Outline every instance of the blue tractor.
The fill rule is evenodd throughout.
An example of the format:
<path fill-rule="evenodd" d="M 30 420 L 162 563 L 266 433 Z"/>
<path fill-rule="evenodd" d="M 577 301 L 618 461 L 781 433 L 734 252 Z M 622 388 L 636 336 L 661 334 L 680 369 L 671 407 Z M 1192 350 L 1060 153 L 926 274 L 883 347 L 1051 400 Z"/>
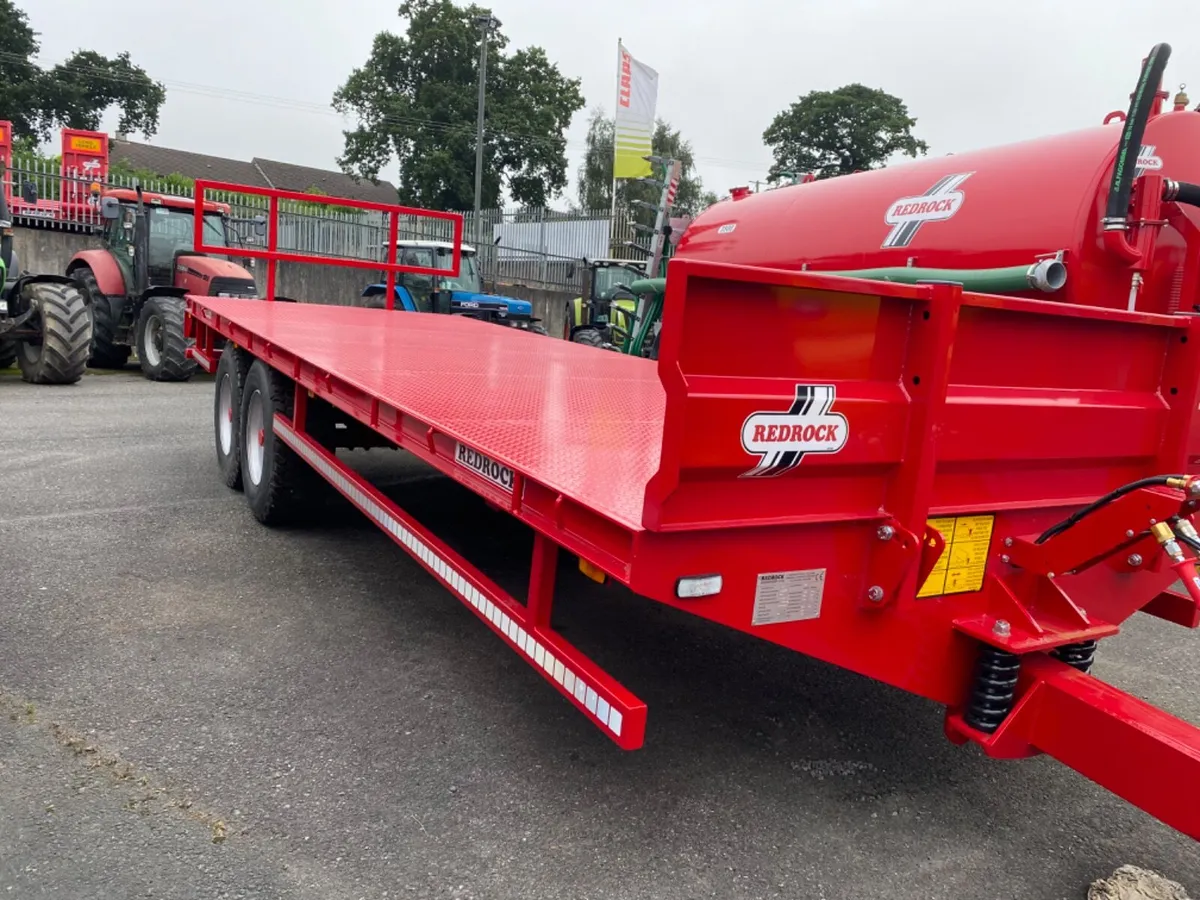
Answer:
<path fill-rule="evenodd" d="M 547 330 L 533 314 L 532 305 L 529 301 L 484 293 L 475 249 L 465 244 L 461 246 L 460 271 L 457 277 L 404 273 L 396 276 L 394 309 L 405 311 L 461 315 L 545 335 Z M 453 257 L 453 244 L 439 241 L 412 240 L 397 242 L 397 262 L 410 266 L 451 269 Z M 374 308 L 385 308 L 386 283 L 368 285 L 362 293 L 359 305 Z"/>

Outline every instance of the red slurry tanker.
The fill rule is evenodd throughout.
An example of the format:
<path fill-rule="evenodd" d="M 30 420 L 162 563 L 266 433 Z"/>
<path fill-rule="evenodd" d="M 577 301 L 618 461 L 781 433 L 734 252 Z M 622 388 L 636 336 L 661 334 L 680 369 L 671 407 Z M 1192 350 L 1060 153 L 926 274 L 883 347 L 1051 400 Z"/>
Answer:
<path fill-rule="evenodd" d="M 305 481 L 318 474 L 357 506 L 622 749 L 642 746 L 648 709 L 635 695 L 565 640 L 551 625 L 556 554 L 570 552 L 589 576 L 771 642 L 823 659 L 943 704 L 950 740 L 976 743 L 994 758 L 1050 754 L 1182 832 L 1200 839 L 1200 730 L 1088 674 L 1095 652 L 1136 613 L 1194 628 L 1200 625 L 1199 537 L 1192 523 L 1200 491 L 1200 113 L 1162 109 L 1161 77 L 1170 48 L 1153 48 L 1125 117 L 1078 133 L 794 186 L 719 203 L 693 222 L 668 268 L 658 360 L 609 353 L 449 315 L 391 316 L 380 310 L 193 296 L 187 300 L 194 359 L 216 375 L 214 438 L 221 474 L 266 525 L 282 521 L 302 504 Z M 529 594 L 522 602 L 507 593 L 336 456 L 345 445 L 404 449 L 529 526 L 535 534 Z M 389 213 L 393 238 L 404 216 L 452 219 L 457 267 L 462 219 L 446 214 L 371 205 Z M 378 263 L 317 259 L 276 251 L 273 221 L 266 248 L 245 255 L 378 268 Z M 389 281 L 408 267 L 384 262 Z"/>

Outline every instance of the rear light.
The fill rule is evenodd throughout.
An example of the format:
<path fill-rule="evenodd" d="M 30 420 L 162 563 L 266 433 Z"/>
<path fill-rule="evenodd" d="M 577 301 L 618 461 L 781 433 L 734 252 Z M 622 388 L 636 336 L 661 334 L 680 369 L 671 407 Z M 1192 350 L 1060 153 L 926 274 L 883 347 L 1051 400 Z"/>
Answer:
<path fill-rule="evenodd" d="M 723 579 L 721 575 L 692 576 L 680 578 L 676 584 L 676 596 L 681 599 L 692 599 L 716 595 L 721 591 Z"/>

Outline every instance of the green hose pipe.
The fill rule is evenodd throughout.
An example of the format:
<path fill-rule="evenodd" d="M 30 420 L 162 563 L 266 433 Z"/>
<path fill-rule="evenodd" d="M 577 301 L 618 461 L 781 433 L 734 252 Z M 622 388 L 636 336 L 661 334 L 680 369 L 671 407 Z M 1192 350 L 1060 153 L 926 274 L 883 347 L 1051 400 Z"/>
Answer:
<path fill-rule="evenodd" d="M 656 278 L 640 279 L 633 282 L 628 286 L 631 292 L 638 295 L 648 293 L 652 293 L 661 294 L 665 292 L 666 286 L 666 277 L 662 278 Z"/>
<path fill-rule="evenodd" d="M 944 281 L 960 283 L 965 290 L 982 293 L 1009 293 L 1033 289 L 1049 293 L 1061 289 L 1067 280 L 1067 269 L 1061 261 L 1054 259 L 1043 259 L 1029 265 L 979 269 L 947 269 L 912 267 L 889 267 L 853 270 L 821 271 L 809 270 L 815 273 L 912 284 L 919 281 Z"/>
<path fill-rule="evenodd" d="M 920 281 L 948 281 L 962 284 L 965 290 L 983 293 L 1008 293 L 1033 289 L 1049 293 L 1061 289 L 1067 281 L 1067 269 L 1059 259 L 1047 258 L 1030 264 L 1009 267 L 976 269 L 945 269 L 903 266 L 829 271 L 807 270 L 812 273 L 905 283 L 914 283 Z M 641 279 L 632 283 L 629 289 L 636 294 L 665 292 L 666 278 Z"/>

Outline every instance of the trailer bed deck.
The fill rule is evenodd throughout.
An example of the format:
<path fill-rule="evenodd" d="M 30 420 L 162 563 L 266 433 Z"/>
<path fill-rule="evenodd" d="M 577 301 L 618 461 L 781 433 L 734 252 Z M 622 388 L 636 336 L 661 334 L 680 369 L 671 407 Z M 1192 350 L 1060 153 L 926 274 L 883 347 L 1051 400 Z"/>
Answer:
<path fill-rule="evenodd" d="M 203 307 L 250 333 L 396 409 L 409 413 L 432 427 L 628 529 L 640 529 L 646 484 L 659 467 L 665 404 L 664 393 L 654 363 L 458 316 L 419 315 L 349 307 L 204 298 Z"/>

